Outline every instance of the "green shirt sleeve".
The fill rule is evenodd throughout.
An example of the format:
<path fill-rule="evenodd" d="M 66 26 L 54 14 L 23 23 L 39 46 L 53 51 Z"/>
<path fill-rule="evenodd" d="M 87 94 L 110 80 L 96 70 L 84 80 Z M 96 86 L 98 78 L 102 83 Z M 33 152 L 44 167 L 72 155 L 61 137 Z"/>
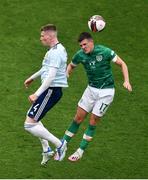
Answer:
<path fill-rule="evenodd" d="M 106 52 L 107 58 L 110 62 L 113 58 L 114 60 L 114 58 L 116 55 L 116 54 L 112 49 L 108 48 L 106 48 Z"/>
<path fill-rule="evenodd" d="M 72 62 L 74 65 L 78 65 L 81 61 L 81 59 L 79 55 L 79 53 L 76 53 L 72 58 Z"/>

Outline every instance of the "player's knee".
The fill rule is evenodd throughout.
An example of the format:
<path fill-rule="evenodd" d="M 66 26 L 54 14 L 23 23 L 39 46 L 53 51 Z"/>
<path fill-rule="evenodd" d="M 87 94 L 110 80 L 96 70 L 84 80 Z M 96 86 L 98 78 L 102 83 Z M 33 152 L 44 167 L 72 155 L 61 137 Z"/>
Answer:
<path fill-rule="evenodd" d="M 75 118 L 75 120 L 79 125 L 84 119 L 84 117 L 78 114 L 76 114 L 74 120 Z"/>
<path fill-rule="evenodd" d="M 24 128 L 26 131 L 30 131 L 28 130 L 35 125 L 36 121 L 28 116 L 27 116 L 25 121 L 24 124 Z"/>
<path fill-rule="evenodd" d="M 35 122 L 34 118 L 29 118 L 31 117 L 27 116 L 25 122 L 26 123 L 36 123 L 36 120 Z"/>
<path fill-rule="evenodd" d="M 29 124 L 25 122 L 24 123 L 24 130 L 28 131 L 29 127 Z"/>
<path fill-rule="evenodd" d="M 100 117 L 93 115 L 91 115 L 90 122 L 91 125 L 96 126 L 97 124 L 101 119 Z"/>
<path fill-rule="evenodd" d="M 24 130 L 28 131 L 29 128 L 27 124 L 25 122 L 24 124 Z"/>

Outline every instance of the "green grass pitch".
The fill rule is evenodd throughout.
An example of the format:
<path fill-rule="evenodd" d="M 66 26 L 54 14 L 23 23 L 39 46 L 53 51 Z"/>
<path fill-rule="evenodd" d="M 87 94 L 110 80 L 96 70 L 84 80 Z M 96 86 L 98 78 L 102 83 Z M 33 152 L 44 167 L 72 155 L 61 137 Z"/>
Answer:
<path fill-rule="evenodd" d="M 78 179 L 89 178 L 93 179 L 112 178 L 116 179 L 120 178 L 137 179 L 148 178 L 148 113 L 147 109 L 148 91 L 148 69 L 148 52 L 147 48 L 148 36 L 148 13 L 147 15 L 148 4 L 148 0 L 48 0 L 0 0 L 0 178 L 7 179 L 15 178 L 34 179 L 52 179 L 59 178 Z M 51 159 L 46 168 L 40 167 L 41 155 L 41 148 L 39 140 L 23 130 L 23 128 L 26 112 L 30 106 L 27 98 L 39 85 L 40 81 L 36 81 L 27 91 L 22 84 L 28 76 L 39 69 L 46 50 L 40 43 L 39 39 L 40 35 L 40 27 L 47 23 L 53 23 L 57 25 L 59 32 L 59 38 L 68 50 L 69 63 L 72 56 L 79 47 L 76 41 L 78 35 L 83 31 L 89 31 L 87 25 L 87 21 L 89 17 L 96 14 L 102 15 L 107 21 L 106 29 L 100 33 L 91 33 L 96 42 L 110 47 L 115 50 L 117 54 L 123 58 L 127 64 L 129 69 L 131 82 L 133 86 L 133 93 L 128 93 L 122 86 L 122 75 L 118 67 L 112 66 L 116 84 L 116 93 L 114 101 L 112 105 L 98 126 L 97 131 L 93 140 L 86 151 L 83 159 L 76 163 L 72 163 L 67 160 L 68 155 L 74 152 L 78 146 L 88 122 L 88 117 L 82 125 L 78 133 L 69 145 L 66 157 L 63 162 L 56 162 Z M 72 119 L 74 115 L 77 103 L 83 92 L 87 84 L 85 74 L 81 65 L 76 70 L 69 80 L 69 88 L 65 89 L 63 98 L 57 106 L 50 111 L 42 121 L 49 130 L 58 137 L 61 138 Z"/>

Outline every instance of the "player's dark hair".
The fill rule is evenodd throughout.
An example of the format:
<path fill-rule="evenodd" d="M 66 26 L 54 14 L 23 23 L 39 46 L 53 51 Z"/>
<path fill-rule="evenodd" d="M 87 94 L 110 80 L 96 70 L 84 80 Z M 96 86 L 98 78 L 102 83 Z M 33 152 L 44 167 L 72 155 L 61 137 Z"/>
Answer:
<path fill-rule="evenodd" d="M 41 27 L 41 31 L 51 31 L 49 30 L 53 31 L 57 31 L 56 26 L 52 24 L 49 24 L 45 25 Z"/>
<path fill-rule="evenodd" d="M 82 32 L 79 36 L 78 38 L 78 42 L 80 42 L 84 40 L 85 39 L 93 39 L 90 33 L 86 32 Z"/>

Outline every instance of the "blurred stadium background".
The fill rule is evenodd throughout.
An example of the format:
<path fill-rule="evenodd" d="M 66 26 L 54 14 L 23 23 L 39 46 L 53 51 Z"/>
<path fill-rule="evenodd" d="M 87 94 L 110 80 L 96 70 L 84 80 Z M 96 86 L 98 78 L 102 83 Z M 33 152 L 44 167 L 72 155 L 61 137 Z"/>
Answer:
<path fill-rule="evenodd" d="M 148 95 L 147 91 L 148 87 L 148 77 L 147 73 L 148 61 L 147 59 L 148 55 L 147 47 L 148 37 L 148 0 L 98 0 L 100 1 L 92 0 L 41 0 L 0 0 L 0 105 L 0 179 L 20 178 L 27 179 L 80 179 L 109 179 L 144 179 L 148 178 L 148 118 L 147 103 Z M 39 39 L 40 35 L 40 27 L 45 24 L 50 23 L 56 24 L 58 28 L 60 41 L 64 44 L 67 49 L 69 58 L 68 62 L 79 47 L 76 40 L 78 35 L 83 31 L 88 31 L 87 22 L 90 16 L 97 14 L 103 15 L 107 23 L 106 28 L 102 33 L 91 33 L 96 42 L 110 47 L 115 50 L 117 54 L 123 58 L 127 64 L 129 69 L 131 82 L 133 86 L 133 93 L 128 93 L 122 86 L 122 75 L 118 67 L 113 66 L 113 70 L 116 84 L 116 95 L 112 105 L 97 128 L 96 135 L 87 150 L 82 160 L 77 163 L 68 162 L 67 158 L 78 146 L 88 122 L 88 118 L 84 123 L 75 137 L 71 142 L 68 147 L 66 158 L 61 162 L 50 161 L 46 168 L 40 167 L 41 153 L 41 149 L 38 139 L 24 132 L 23 125 L 26 113 L 30 105 L 27 99 L 28 95 L 33 92 L 39 86 L 40 80 L 36 81 L 27 91 L 23 86 L 24 80 L 31 74 L 39 69 L 46 50 L 40 43 Z M 69 80 L 69 88 L 64 90 L 64 95 L 60 103 L 48 113 L 43 122 L 50 131 L 60 138 L 62 137 L 65 130 L 68 126 L 74 115 L 78 100 L 87 84 L 85 74 L 81 65 L 76 70 Z"/>

